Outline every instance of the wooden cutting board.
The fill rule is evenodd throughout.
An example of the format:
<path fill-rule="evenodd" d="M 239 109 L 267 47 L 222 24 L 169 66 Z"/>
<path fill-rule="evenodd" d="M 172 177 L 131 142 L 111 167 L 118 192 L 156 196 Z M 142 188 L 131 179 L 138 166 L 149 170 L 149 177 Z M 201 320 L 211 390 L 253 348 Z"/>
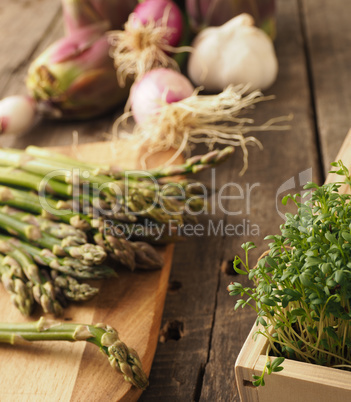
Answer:
<path fill-rule="evenodd" d="M 112 369 L 106 357 L 93 345 L 83 342 L 38 342 L 25 346 L 0 345 L 0 402 L 15 401 L 52 401 L 136 401 L 142 392 L 124 381 L 123 377 Z M 89 302 L 72 304 L 65 310 L 64 315 L 60 320 L 90 324 L 102 322 L 110 325 L 118 330 L 121 340 L 138 351 L 145 371 L 149 375 L 157 344 L 164 303 L 172 261 L 173 245 L 159 249 L 165 260 L 163 270 L 151 272 L 134 272 L 118 269 L 118 278 L 99 282 L 100 294 Z M 106 142 L 79 145 L 77 148 L 67 147 L 54 148 L 55 150 L 88 162 L 116 163 L 114 149 Z M 8 294 L 0 286 L 0 296 L 3 306 L 0 312 L 0 322 L 14 322 L 37 319 L 41 315 L 40 311 L 29 319 L 25 319 L 11 304 Z M 137 155 L 127 149 L 119 149 L 118 165 L 125 168 L 139 167 Z M 163 153 L 153 156 L 149 166 L 159 166 L 171 155 Z"/>

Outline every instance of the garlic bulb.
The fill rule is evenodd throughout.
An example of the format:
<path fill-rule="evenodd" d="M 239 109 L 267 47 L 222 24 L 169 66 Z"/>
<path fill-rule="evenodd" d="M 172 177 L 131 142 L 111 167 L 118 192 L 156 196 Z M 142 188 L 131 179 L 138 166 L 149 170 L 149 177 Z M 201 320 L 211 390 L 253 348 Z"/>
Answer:
<path fill-rule="evenodd" d="M 208 27 L 198 34 L 192 45 L 194 49 L 189 58 L 188 65 L 188 75 L 196 86 L 204 85 L 205 90 L 217 92 L 221 91 L 229 85 L 250 84 L 248 90 L 265 89 L 272 85 L 278 74 L 278 64 L 273 44 L 271 40 L 265 32 L 254 26 L 254 19 L 248 14 L 241 14 L 219 27 Z"/>

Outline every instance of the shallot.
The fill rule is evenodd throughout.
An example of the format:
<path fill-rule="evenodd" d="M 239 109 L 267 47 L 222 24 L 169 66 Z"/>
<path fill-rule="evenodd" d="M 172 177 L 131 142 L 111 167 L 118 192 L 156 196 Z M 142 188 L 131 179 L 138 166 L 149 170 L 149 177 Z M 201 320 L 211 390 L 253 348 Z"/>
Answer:
<path fill-rule="evenodd" d="M 138 5 L 130 16 L 125 26 L 123 31 L 114 31 L 110 32 L 109 37 L 112 48 L 111 54 L 114 59 L 120 86 L 125 84 L 127 77 L 139 78 L 147 72 L 154 68 L 163 67 L 179 68 L 176 62 L 169 54 L 176 53 L 190 50 L 185 47 L 176 48 L 181 39 L 183 28 L 182 15 L 177 5 L 172 0 L 146 0 Z"/>
<path fill-rule="evenodd" d="M 5 98 L 0 101 L 0 134 L 13 134 L 17 135 L 26 132 L 33 124 L 35 119 L 36 111 L 36 106 L 34 101 L 30 97 L 17 95 L 18 96 L 10 96 Z"/>
<path fill-rule="evenodd" d="M 109 55 L 109 46 L 107 38 L 104 34 L 106 25 L 101 23 L 79 29 L 70 35 L 57 41 L 48 48 L 30 65 L 27 80 L 27 88 L 33 97 L 51 117 L 78 119 L 90 118 L 108 112 L 124 101 L 128 97 L 127 88 L 121 89 L 118 85 L 112 59 Z"/>
<path fill-rule="evenodd" d="M 134 119 L 137 123 L 141 124 L 147 120 L 149 116 L 153 116 L 164 103 L 170 103 L 177 102 L 192 95 L 194 91 L 194 88 L 188 79 L 184 76 L 175 71 L 167 69 L 162 68 L 151 71 L 145 74 L 144 78 L 133 85 L 131 89 L 130 101 Z"/>

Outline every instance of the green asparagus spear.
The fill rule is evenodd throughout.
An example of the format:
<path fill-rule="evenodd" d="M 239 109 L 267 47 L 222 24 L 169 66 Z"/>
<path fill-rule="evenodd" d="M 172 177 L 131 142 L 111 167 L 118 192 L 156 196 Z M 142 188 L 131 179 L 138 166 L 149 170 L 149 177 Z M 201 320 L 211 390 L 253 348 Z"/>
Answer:
<path fill-rule="evenodd" d="M 85 232 L 71 225 L 63 223 L 56 222 L 49 219 L 34 215 L 6 205 L 0 208 L 0 212 L 6 214 L 24 222 L 34 225 L 40 228 L 41 231 L 46 233 L 58 239 L 64 239 L 67 237 L 74 238 L 75 244 L 83 244 L 87 243 L 87 236 Z"/>
<path fill-rule="evenodd" d="M 20 169 L 20 170 L 39 177 L 43 177 L 54 172 L 55 172 L 55 181 L 65 183 L 73 184 L 78 179 L 82 182 L 86 182 L 99 185 L 103 185 L 109 182 L 115 182 L 110 176 L 101 175 L 95 176 L 90 174 L 86 174 L 85 170 L 78 168 L 72 168 L 65 163 L 48 159 L 40 158 L 31 156 L 20 150 L 10 149 L 0 149 L 0 166 Z"/>
<path fill-rule="evenodd" d="M 64 295 L 67 300 L 79 302 L 89 300 L 95 296 L 99 292 L 98 288 L 93 287 L 87 283 L 79 283 L 76 279 L 71 276 L 57 272 L 54 269 L 51 273 L 51 277 L 53 281 L 54 286 L 60 289 Z"/>
<path fill-rule="evenodd" d="M 131 242 L 131 245 L 135 252 L 135 262 L 136 268 L 146 270 L 153 270 L 162 269 L 164 262 L 162 256 L 149 244 L 145 242 L 139 242 Z"/>
<path fill-rule="evenodd" d="M 137 180 L 133 183 L 133 173 L 128 173 L 128 181 L 124 180 L 126 172 L 121 177 L 123 180 L 117 181 L 110 176 L 102 175 L 93 175 L 90 171 L 74 168 L 74 164 L 68 165 L 61 161 L 35 157 L 18 150 L 0 150 L 0 165 L 9 166 L 16 169 L 12 176 L 16 177 L 19 185 L 26 186 L 30 186 L 38 191 L 43 186 L 43 182 L 38 182 L 39 177 L 43 177 L 56 170 L 58 172 L 62 171 L 66 172 L 64 175 L 58 174 L 48 183 L 49 191 L 61 195 L 72 195 L 72 186 L 67 186 L 59 181 L 73 183 L 73 175 L 76 174 L 80 184 L 86 182 L 94 185 L 98 187 L 103 185 L 104 189 L 99 192 L 99 198 L 106 198 L 110 192 L 124 204 L 132 208 L 133 212 L 142 212 L 149 211 L 148 207 L 153 204 L 156 198 L 163 191 L 159 186 L 155 189 L 149 181 Z M 221 151 L 216 150 L 202 156 L 196 156 L 189 159 L 182 165 L 168 167 L 147 172 L 154 177 L 159 178 L 188 173 L 195 173 L 214 166 L 229 157 L 234 151 L 234 147 L 228 147 Z M 148 190 L 145 185 L 146 182 L 148 187 L 152 187 L 152 199 L 145 198 L 145 191 L 143 193 L 144 200 L 141 203 L 140 196 L 140 190 Z M 125 200 L 124 195 L 127 188 L 129 194 L 133 189 L 135 198 L 135 193 L 139 193 L 137 204 L 134 199 Z M 156 219 L 163 218 L 160 214 L 156 214 L 156 207 L 150 208 L 153 213 L 146 216 Z M 4 173 L 0 178 L 4 175 L 3 183 L 10 184 L 12 180 Z M 144 176 L 144 173 L 134 173 L 134 180 Z M 25 181 L 21 177 L 21 169 L 26 177 Z M 59 188 L 61 183 L 64 188 Z"/>
<path fill-rule="evenodd" d="M 234 152 L 235 148 L 230 146 L 220 150 L 214 150 L 202 156 L 197 156 L 187 159 L 184 164 L 169 166 L 161 168 L 146 171 L 156 179 L 166 177 L 195 173 L 215 166 L 227 160 Z M 77 167 L 90 171 L 95 175 L 99 175 L 100 172 L 105 175 L 120 179 L 125 176 L 126 172 L 116 167 L 105 165 L 98 166 L 100 165 L 87 164 L 68 157 L 32 146 L 26 148 L 26 153 L 29 155 L 61 163 L 66 166 Z M 129 177 L 139 178 L 140 176 L 136 172 L 133 174 L 128 171 Z"/>
<path fill-rule="evenodd" d="M 104 249 L 108 254 L 111 258 L 132 270 L 134 270 L 135 266 L 135 254 L 130 242 L 126 240 L 124 236 L 119 237 L 108 235 L 103 234 L 105 233 L 96 232 L 94 236 L 94 241 Z"/>
<path fill-rule="evenodd" d="M 81 214 L 62 210 L 71 209 L 71 206 L 66 204 L 64 201 L 54 200 L 50 198 L 46 198 L 46 201 L 54 213 L 50 213 L 44 210 L 41 204 L 38 195 L 30 192 L 0 185 L 0 205 L 6 205 L 36 214 L 37 214 L 52 220 L 59 220 L 81 230 L 86 231 L 91 228 L 89 221 L 89 219 Z"/>
<path fill-rule="evenodd" d="M 60 239 L 65 239 L 69 237 L 76 244 L 85 244 L 87 241 L 86 234 L 80 230 L 66 224 L 60 223 L 56 223 L 50 220 L 41 217 L 37 217 L 31 214 L 6 206 L 0 208 L 0 212 L 32 225 L 39 227 L 41 231 Z M 95 243 L 100 246 L 115 260 L 126 266 L 132 270 L 135 268 L 135 254 L 130 242 L 126 240 L 124 234 L 120 231 L 118 236 L 105 235 L 102 233 L 96 233 L 94 236 Z"/>
<path fill-rule="evenodd" d="M 97 227 L 104 226 L 103 219 L 96 220 L 78 213 L 66 213 L 63 215 L 53 215 L 45 211 L 40 203 L 38 196 L 35 194 L 21 190 L 5 186 L 0 186 L 0 205 L 7 205 L 26 211 L 46 217 L 52 220 L 61 221 L 86 232 L 90 230 L 92 226 Z M 169 233 L 161 228 L 159 223 L 154 223 L 154 226 L 159 229 L 153 233 L 162 233 L 162 236 L 155 235 L 151 232 L 146 230 L 144 235 L 138 235 L 138 240 L 142 239 L 155 244 L 164 244 L 179 241 L 180 237 L 175 234 Z M 50 198 L 50 206 L 59 212 L 67 208 L 71 208 L 71 205 L 63 201 L 51 200 Z M 106 218 L 125 227 L 127 234 L 132 232 L 133 225 L 128 223 L 129 219 L 127 219 L 127 223 L 118 219 L 110 218 Z M 94 223 L 98 221 L 98 226 Z"/>
<path fill-rule="evenodd" d="M 0 255 L 0 270 L 1 280 L 3 284 L 5 289 L 10 295 L 12 302 L 15 306 L 23 315 L 28 316 L 31 314 L 33 306 L 34 299 L 33 298 L 32 287 L 24 276 L 23 271 L 20 265 L 13 257 Z"/>
<path fill-rule="evenodd" d="M 137 388 L 144 389 L 148 386 L 148 379 L 142 368 L 139 356 L 135 350 L 127 347 L 119 338 L 117 331 L 111 327 L 103 324 L 92 325 L 80 324 L 62 323 L 42 318 L 35 322 L 17 323 L 0 323 L 0 342 L 14 345 L 22 340 L 33 341 L 86 341 L 96 345 L 106 354 L 111 365 L 114 368 L 123 375 L 124 379 L 132 384 Z"/>
<path fill-rule="evenodd" d="M 34 298 L 37 303 L 41 305 L 45 313 L 51 313 L 57 315 L 61 315 L 63 310 L 62 307 L 56 299 L 54 289 L 52 283 L 48 281 L 41 275 L 38 267 L 30 256 L 18 248 L 3 239 L 0 239 L 0 252 L 9 256 L 16 260 L 21 267 L 26 277 L 33 285 L 32 289 Z"/>
<path fill-rule="evenodd" d="M 0 186 L 0 204 L 4 202 L 6 209 L 1 208 L 0 211 L 21 219 L 27 221 L 27 223 L 33 223 L 48 233 L 55 234 L 57 238 L 65 237 L 53 232 L 53 228 L 56 228 L 56 224 L 47 219 L 36 216 L 29 215 L 22 211 L 18 210 L 13 211 L 6 205 L 10 204 L 18 208 L 22 207 L 26 210 L 33 211 L 38 214 L 42 212 L 40 203 L 37 196 L 30 194 L 26 201 L 26 193 L 24 191 L 3 186 Z M 92 231 L 96 244 L 102 246 L 105 250 L 113 259 L 134 270 L 135 264 L 135 253 L 129 242 L 125 238 L 121 230 L 119 236 L 107 234 L 104 234 L 104 228 L 103 219 L 93 221 L 87 216 L 84 221 L 90 226 L 97 226 Z M 145 262 L 136 264 L 146 269 Z M 153 241 L 151 236 L 146 236 L 149 241 Z M 126 226 L 126 230 L 131 229 L 129 225 L 123 224 Z M 171 236 L 166 242 L 174 240 Z M 80 230 L 78 234 L 85 236 Z M 162 243 L 162 239 L 157 240 Z M 166 238 L 164 233 L 163 238 Z M 66 268 L 63 268 L 66 273 Z M 67 265 L 67 263 L 62 266 Z"/>
<path fill-rule="evenodd" d="M 57 162 L 61 163 L 71 168 L 80 168 L 84 169 L 88 171 L 94 171 L 101 168 L 106 169 L 109 167 L 107 166 L 99 166 L 95 164 L 90 163 L 86 163 L 59 153 L 56 153 L 39 147 L 33 146 L 28 146 L 25 151 L 25 153 L 32 156 Z"/>
<path fill-rule="evenodd" d="M 56 180 L 49 178 L 47 182 L 43 181 L 43 177 L 35 174 L 26 172 L 22 170 L 12 167 L 0 167 L 0 183 L 5 184 L 18 186 L 26 188 L 40 192 L 40 191 L 44 191 L 49 194 L 56 194 L 61 195 L 65 197 L 71 196 L 73 192 L 73 188 L 71 184 L 62 183 Z"/>

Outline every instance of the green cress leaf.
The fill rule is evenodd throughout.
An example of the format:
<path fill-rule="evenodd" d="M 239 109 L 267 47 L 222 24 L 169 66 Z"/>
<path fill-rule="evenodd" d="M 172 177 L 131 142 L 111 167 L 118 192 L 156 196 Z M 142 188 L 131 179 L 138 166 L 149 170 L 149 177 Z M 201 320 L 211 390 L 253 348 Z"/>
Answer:
<path fill-rule="evenodd" d="M 233 262 L 233 267 L 236 272 L 240 274 L 242 273 L 237 271 L 242 271 L 243 274 L 246 274 L 246 272 L 238 268 L 239 265 L 244 265 L 244 264 L 240 257 L 236 256 Z"/>
<path fill-rule="evenodd" d="M 278 266 L 276 262 L 272 257 L 268 256 L 267 255 L 265 259 L 266 261 L 266 262 L 269 266 L 273 268 L 277 268 Z"/>
<path fill-rule="evenodd" d="M 275 370 L 284 362 L 285 358 L 283 357 L 278 357 L 273 361 L 272 366 L 273 371 L 277 371 Z"/>
<path fill-rule="evenodd" d="M 301 298 L 302 296 L 303 295 L 299 292 L 295 290 L 288 288 L 284 289 L 283 288 L 283 292 L 287 295 L 291 296 L 293 299 L 291 300 L 297 300 Z"/>
<path fill-rule="evenodd" d="M 336 270 L 335 277 L 335 281 L 340 284 L 343 282 L 344 278 L 344 274 L 343 270 L 338 270 L 337 272 Z"/>
<path fill-rule="evenodd" d="M 351 243 L 351 234 L 346 232 L 342 232 L 341 235 L 347 242 Z"/>
<path fill-rule="evenodd" d="M 326 232 L 325 235 L 326 239 L 331 242 L 331 243 L 336 244 L 338 243 L 336 237 L 336 236 L 329 232 Z"/>
<path fill-rule="evenodd" d="M 241 299 L 239 300 L 238 300 L 234 308 L 234 310 L 237 310 L 240 306 L 244 305 L 245 301 L 246 300 Z"/>
<path fill-rule="evenodd" d="M 247 272 L 241 269 L 239 269 L 236 265 L 234 268 L 235 272 L 239 274 L 245 275 L 249 274 Z"/>
<path fill-rule="evenodd" d="M 329 326 L 324 328 L 324 332 L 326 332 L 328 336 L 335 340 L 335 341 L 339 342 L 339 339 L 334 329 L 332 328 L 334 327 Z"/>
<path fill-rule="evenodd" d="M 276 304 L 273 300 L 267 297 L 263 296 L 261 299 L 261 302 L 266 305 L 271 306 L 275 306 Z"/>
<path fill-rule="evenodd" d="M 292 316 L 293 315 L 298 316 L 305 316 L 306 314 L 305 310 L 302 308 L 297 308 L 291 311 Z"/>

